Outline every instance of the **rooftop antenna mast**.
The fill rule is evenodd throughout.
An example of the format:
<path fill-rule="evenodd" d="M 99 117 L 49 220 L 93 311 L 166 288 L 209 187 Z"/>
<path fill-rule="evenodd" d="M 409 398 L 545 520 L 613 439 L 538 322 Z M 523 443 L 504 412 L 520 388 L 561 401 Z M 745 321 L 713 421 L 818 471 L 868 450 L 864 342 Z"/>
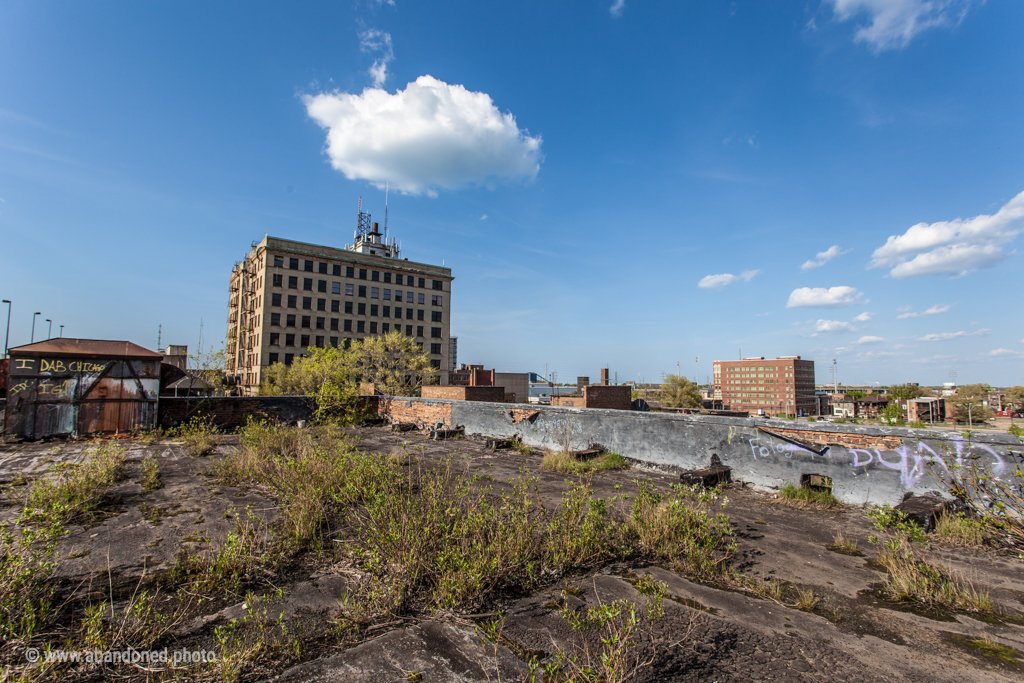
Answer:
<path fill-rule="evenodd" d="M 384 243 L 387 244 L 388 226 L 388 201 L 389 183 L 390 182 L 386 181 L 385 221 L 384 230 Z"/>

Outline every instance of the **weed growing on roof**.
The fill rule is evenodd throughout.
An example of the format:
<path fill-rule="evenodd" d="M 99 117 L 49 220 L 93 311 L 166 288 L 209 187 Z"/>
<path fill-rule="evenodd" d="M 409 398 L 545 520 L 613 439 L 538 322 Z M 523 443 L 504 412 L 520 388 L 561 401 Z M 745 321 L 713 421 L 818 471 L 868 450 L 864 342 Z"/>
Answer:
<path fill-rule="evenodd" d="M 629 465 L 628 461 L 618 453 L 607 451 L 586 460 L 581 460 L 572 452 L 550 452 L 545 455 L 542 462 L 542 468 L 548 470 L 579 475 L 595 472 L 628 469 Z"/>
<path fill-rule="evenodd" d="M 895 534 L 911 543 L 925 543 L 927 538 L 922 528 L 911 520 L 906 514 L 893 508 L 889 503 L 869 509 L 866 513 L 867 517 L 872 521 L 872 526 L 879 531 Z M 871 542 L 877 544 L 877 537 L 871 537 Z"/>
<path fill-rule="evenodd" d="M 963 513 L 953 513 L 943 512 L 937 519 L 934 534 L 942 543 L 953 546 L 972 547 L 977 547 L 985 543 L 987 535 L 987 525 L 982 521 L 969 517 Z"/>
<path fill-rule="evenodd" d="M 158 460 L 154 457 L 149 457 L 141 460 L 142 478 L 141 483 L 144 491 L 152 491 L 164 487 L 164 484 L 160 478 L 160 470 Z"/>
<path fill-rule="evenodd" d="M 108 488 L 124 477 L 125 450 L 122 446 L 114 444 L 104 444 L 97 449 L 86 453 L 82 463 L 63 463 L 53 466 L 47 475 L 35 481 L 28 493 L 22 515 L 26 520 L 51 522 L 55 519 L 64 524 L 81 519 L 100 505 Z"/>
<path fill-rule="evenodd" d="M 896 602 L 911 601 L 929 605 L 940 605 L 948 608 L 971 612 L 992 613 L 996 608 L 986 592 L 977 590 L 971 582 L 950 568 L 940 566 L 906 538 L 897 536 L 888 540 L 880 550 L 877 561 L 886 571 L 882 590 L 886 597 Z"/>
<path fill-rule="evenodd" d="M 185 443 L 186 452 L 192 457 L 201 457 L 212 453 L 219 442 L 219 430 L 213 423 L 211 418 L 204 418 L 197 415 L 176 428 L 169 430 L 169 434 L 173 437 L 181 439 Z"/>
<path fill-rule="evenodd" d="M 791 482 L 787 482 L 780 489 L 778 494 L 779 500 L 801 507 L 817 506 L 829 508 L 836 505 L 840 502 L 829 490 L 806 487 L 799 487 Z"/>

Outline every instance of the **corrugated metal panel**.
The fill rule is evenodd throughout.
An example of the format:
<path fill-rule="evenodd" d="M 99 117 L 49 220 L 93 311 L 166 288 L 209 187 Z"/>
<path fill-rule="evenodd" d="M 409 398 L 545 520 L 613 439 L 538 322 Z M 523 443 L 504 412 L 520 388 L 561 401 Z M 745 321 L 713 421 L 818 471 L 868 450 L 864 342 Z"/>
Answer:
<path fill-rule="evenodd" d="M 119 358 L 22 356 L 12 349 L 9 391 L 5 414 L 5 433 L 34 439 L 54 436 L 103 432 L 121 432 L 152 428 L 156 425 L 160 370 L 160 356 L 154 354 L 152 359 L 125 358 L 122 354 Z"/>

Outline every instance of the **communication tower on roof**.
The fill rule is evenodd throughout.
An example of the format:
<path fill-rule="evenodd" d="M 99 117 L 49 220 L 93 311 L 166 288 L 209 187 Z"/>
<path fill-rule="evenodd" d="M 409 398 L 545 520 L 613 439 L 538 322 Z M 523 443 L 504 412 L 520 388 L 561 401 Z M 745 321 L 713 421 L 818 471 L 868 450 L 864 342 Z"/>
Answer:
<path fill-rule="evenodd" d="M 395 239 L 393 237 L 389 243 L 387 237 L 379 232 L 379 224 L 372 222 L 370 213 L 362 211 L 362 201 L 360 196 L 358 205 L 357 222 L 357 227 L 354 233 L 354 244 L 345 246 L 347 250 L 371 255 L 397 259 L 399 255 L 399 248 Z"/>

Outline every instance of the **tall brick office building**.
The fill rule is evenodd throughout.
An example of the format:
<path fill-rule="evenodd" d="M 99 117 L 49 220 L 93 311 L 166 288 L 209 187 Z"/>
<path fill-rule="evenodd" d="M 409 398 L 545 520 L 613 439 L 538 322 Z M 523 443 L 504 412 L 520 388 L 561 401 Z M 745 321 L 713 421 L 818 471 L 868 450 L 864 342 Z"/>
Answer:
<path fill-rule="evenodd" d="M 783 356 L 772 360 L 756 357 L 735 361 L 713 361 L 713 386 L 715 399 L 721 400 L 727 409 L 755 412 L 762 410 L 767 414 L 778 415 L 814 415 L 818 413 L 815 394 L 814 361 L 803 360 L 798 356 Z"/>
<path fill-rule="evenodd" d="M 342 249 L 270 237 L 254 244 L 245 259 L 233 267 L 230 280 L 227 356 L 227 374 L 235 377 L 242 394 L 254 396 L 268 366 L 278 362 L 289 364 L 296 358 L 308 354 L 309 347 L 348 346 L 352 340 L 396 331 L 415 339 L 428 354 L 439 373 L 441 384 L 447 384 L 449 349 L 452 274 L 448 268 L 400 259 L 398 244 L 380 233 L 378 223 L 370 223 L 370 215 L 361 211 L 361 202 L 354 242 Z"/>

